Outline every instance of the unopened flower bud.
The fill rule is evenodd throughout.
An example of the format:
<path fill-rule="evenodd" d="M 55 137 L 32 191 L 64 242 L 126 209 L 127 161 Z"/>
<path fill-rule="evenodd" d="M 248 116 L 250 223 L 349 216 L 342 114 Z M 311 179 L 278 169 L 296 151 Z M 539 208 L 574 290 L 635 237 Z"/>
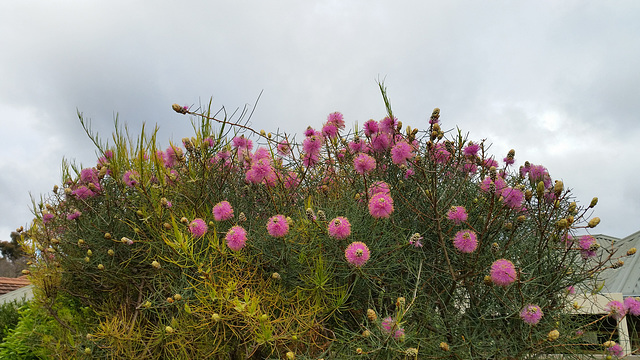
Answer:
<path fill-rule="evenodd" d="M 575 215 L 577 209 L 577 205 L 576 202 L 571 202 L 568 209 L 568 212 L 574 215 Z"/>
<path fill-rule="evenodd" d="M 406 355 L 412 357 L 416 357 L 418 354 L 419 353 L 417 348 L 407 348 L 405 352 Z"/>
<path fill-rule="evenodd" d="M 173 296 L 174 300 L 179 301 L 183 298 L 182 297 L 180 294 L 176 294 Z"/>
<path fill-rule="evenodd" d="M 396 301 L 396 307 L 404 307 L 406 303 L 406 299 L 403 297 L 398 297 Z"/>
<path fill-rule="evenodd" d="M 368 309 L 367 312 L 367 318 L 371 321 L 375 321 L 377 319 L 377 315 L 375 311 L 372 309 Z"/>
<path fill-rule="evenodd" d="M 627 256 L 630 256 L 635 254 L 637 250 L 635 247 L 630 248 L 627 252 Z"/>
<path fill-rule="evenodd" d="M 372 333 L 368 330 L 364 330 L 362 333 L 362 336 L 365 337 L 369 337 L 371 334 Z"/>
<path fill-rule="evenodd" d="M 85 347 L 84 352 L 85 354 L 90 355 L 92 353 L 92 349 L 88 347 Z"/>
<path fill-rule="evenodd" d="M 247 220 L 246 215 L 242 212 L 241 212 L 238 217 L 238 221 L 241 222 L 245 222 Z"/>
<path fill-rule="evenodd" d="M 326 215 L 323 210 L 318 210 L 317 215 L 318 220 L 322 221 L 326 221 Z"/>
<path fill-rule="evenodd" d="M 84 260 L 86 263 L 90 262 L 90 258 L 89 257 L 85 257 Z"/>
<path fill-rule="evenodd" d="M 295 358 L 295 353 L 294 353 L 290 351 L 286 353 L 286 358 L 289 360 L 294 360 Z"/>
<path fill-rule="evenodd" d="M 161 264 L 157 261 L 154 260 L 151 264 L 153 268 L 158 269 L 162 268 L 161 267 Z"/>
<path fill-rule="evenodd" d="M 275 272 L 273 273 L 272 274 L 272 279 L 279 280 L 281 279 L 281 275 L 279 273 Z"/>
<path fill-rule="evenodd" d="M 492 281 L 491 276 L 487 275 L 485 275 L 483 281 L 485 284 L 486 285 L 492 285 Z"/>
<path fill-rule="evenodd" d="M 525 199 L 526 201 L 530 201 L 532 197 L 532 195 L 533 195 L 531 190 L 526 190 L 525 193 Z"/>
<path fill-rule="evenodd" d="M 589 228 L 593 228 L 597 226 L 600 222 L 600 218 L 599 217 L 595 217 L 589 221 L 588 226 Z"/>
<path fill-rule="evenodd" d="M 29 275 L 30 273 L 30 271 L 26 269 L 25 269 L 20 272 L 24 275 Z"/>
<path fill-rule="evenodd" d="M 182 114 L 187 114 L 188 110 L 187 108 L 182 106 L 178 104 L 172 104 L 172 109 L 176 112 Z"/>
<path fill-rule="evenodd" d="M 536 189 L 538 197 L 540 197 L 544 194 L 545 186 L 543 181 L 540 181 L 537 185 Z"/>
<path fill-rule="evenodd" d="M 360 355 L 363 354 L 363 350 L 361 348 L 357 348 L 356 351 L 356 353 Z"/>
<path fill-rule="evenodd" d="M 559 229 L 563 229 L 568 228 L 569 223 L 568 223 L 567 219 L 561 219 L 556 223 L 556 227 Z"/>
<path fill-rule="evenodd" d="M 96 267 L 100 270 L 104 270 L 104 265 L 102 264 L 100 264 Z"/>
<path fill-rule="evenodd" d="M 214 313 L 212 316 L 212 320 L 215 322 L 219 322 L 221 319 L 222 318 L 218 315 L 220 314 Z"/>
<path fill-rule="evenodd" d="M 554 193 L 558 196 L 562 193 L 563 189 L 563 182 L 559 180 L 556 180 L 554 186 Z"/>
<path fill-rule="evenodd" d="M 526 219 L 526 216 L 525 215 L 522 215 L 518 216 L 517 220 L 519 223 L 523 223 Z"/>
<path fill-rule="evenodd" d="M 592 208 L 596 206 L 598 202 L 598 198 L 596 197 L 594 197 L 591 202 L 589 206 L 589 208 Z"/>
<path fill-rule="evenodd" d="M 496 242 L 494 242 L 493 244 L 492 242 L 491 249 L 494 253 L 495 252 L 499 251 L 500 248 L 498 243 Z"/>
<path fill-rule="evenodd" d="M 57 194 L 59 188 L 58 185 L 54 185 L 53 190 L 53 192 Z"/>
<path fill-rule="evenodd" d="M 110 240 L 112 237 L 110 233 L 106 233 L 105 232 L 104 237 L 106 240 Z"/>
<path fill-rule="evenodd" d="M 604 342 L 603 345 L 604 347 L 609 348 L 614 346 L 617 344 L 613 341 L 609 341 L 611 340 Z"/>
<path fill-rule="evenodd" d="M 308 208 L 306 210 L 306 215 L 309 220 L 313 221 L 317 218 L 316 217 L 313 210 L 314 209 Z"/>
<path fill-rule="evenodd" d="M 189 222 L 189 221 L 186 217 L 182 217 L 180 220 L 180 222 L 184 224 L 188 224 Z"/>
<path fill-rule="evenodd" d="M 620 259 L 621 260 L 619 260 L 615 263 L 612 265 L 613 270 L 614 269 L 616 269 L 622 267 L 624 265 L 624 261 Z"/>
<path fill-rule="evenodd" d="M 445 342 L 441 342 L 439 346 L 440 346 L 440 349 L 444 351 L 448 351 L 450 350 L 449 345 Z"/>
<path fill-rule="evenodd" d="M 163 226 L 165 230 L 170 230 L 172 228 L 171 224 L 167 223 L 164 223 Z"/>
<path fill-rule="evenodd" d="M 170 326 L 166 326 L 165 329 L 166 332 L 170 334 L 174 332 L 174 329 Z"/>
<path fill-rule="evenodd" d="M 554 341 L 558 339 L 560 334 L 559 331 L 554 329 L 548 333 L 548 338 L 547 336 L 548 341 Z"/>

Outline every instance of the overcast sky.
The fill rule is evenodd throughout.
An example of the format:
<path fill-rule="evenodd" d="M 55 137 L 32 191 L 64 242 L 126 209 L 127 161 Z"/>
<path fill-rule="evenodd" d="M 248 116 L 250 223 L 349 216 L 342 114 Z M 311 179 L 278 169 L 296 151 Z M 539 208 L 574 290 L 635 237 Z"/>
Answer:
<path fill-rule="evenodd" d="M 623 237 L 640 230 L 640 162 L 637 142 L 640 137 L 640 1 L 420 1 L 130 1 L 5 0 L 0 2 L 0 194 L 0 240 L 8 240 L 11 230 L 31 222 L 30 193 L 37 198 L 60 182 L 62 157 L 93 167 L 96 151 L 78 123 L 76 109 L 92 120 L 94 129 L 106 138 L 112 133 L 115 113 L 137 134 L 143 122 L 159 125 L 162 146 L 193 134 L 188 118 L 172 112 L 171 103 L 194 104 L 213 98 L 214 107 L 238 108 L 251 103 L 264 91 L 251 121 L 254 128 L 300 134 L 308 125 L 320 126 L 330 112 L 342 111 L 348 124 L 384 118 L 385 112 L 375 79 L 385 78 L 395 115 L 406 125 L 424 129 L 433 107 L 440 107 L 444 129 L 459 127 L 474 139 L 488 139 L 497 158 L 502 159 L 510 148 L 515 148 L 517 166 L 526 160 L 546 166 L 554 179 L 562 179 L 584 205 L 597 195 L 600 201 L 594 214 L 603 220 L 594 233 Z"/>

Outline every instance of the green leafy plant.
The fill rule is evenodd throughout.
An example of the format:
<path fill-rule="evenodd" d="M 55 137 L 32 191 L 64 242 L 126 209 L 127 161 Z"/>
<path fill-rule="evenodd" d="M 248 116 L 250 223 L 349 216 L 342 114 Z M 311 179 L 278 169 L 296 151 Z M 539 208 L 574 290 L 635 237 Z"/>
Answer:
<path fill-rule="evenodd" d="M 67 164 L 62 185 L 35 207 L 36 219 L 27 234 L 32 241 L 21 244 L 35 260 L 30 270 L 33 281 L 41 290 L 40 303 L 52 310 L 62 297 L 74 300 L 87 314 L 56 319 L 63 329 L 85 328 L 85 332 L 72 330 L 64 339 L 69 357 L 90 356 L 149 359 L 164 358 L 262 359 L 267 358 L 350 359 L 359 355 L 377 359 L 418 358 L 522 358 L 570 350 L 582 341 L 574 332 L 580 325 L 569 316 L 567 294 L 575 289 L 591 292 L 600 272 L 616 263 L 612 249 L 599 249 L 594 238 L 576 233 L 596 226 L 599 218 L 591 218 L 593 205 L 579 206 L 561 181 L 554 181 L 543 166 L 526 163 L 516 169 L 513 149 L 500 163 L 490 155 L 484 141 L 473 142 L 461 131 L 444 131 L 436 108 L 423 130 L 404 128 L 394 116 L 383 85 L 379 84 L 387 109 L 386 117 L 347 132 L 342 113 L 331 113 L 320 131 L 308 127 L 298 144 L 291 135 L 252 130 L 242 116 L 238 119 L 174 105 L 175 112 L 192 115 L 195 135 L 160 151 L 154 131 L 132 140 L 117 124 L 112 144 L 103 144 L 81 116 L 81 122 L 102 154 L 95 167 L 82 169 Z"/>

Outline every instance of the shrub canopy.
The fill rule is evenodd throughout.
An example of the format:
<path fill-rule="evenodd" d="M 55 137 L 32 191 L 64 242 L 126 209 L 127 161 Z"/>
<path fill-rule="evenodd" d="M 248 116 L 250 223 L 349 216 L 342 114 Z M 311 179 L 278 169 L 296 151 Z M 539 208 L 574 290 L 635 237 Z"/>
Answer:
<path fill-rule="evenodd" d="M 486 142 L 470 140 L 461 130 L 444 131 L 436 108 L 422 130 L 405 127 L 394 116 L 382 85 L 388 115 L 381 121 L 370 120 L 348 132 L 341 113 L 331 113 L 321 129 L 308 128 L 299 141 L 284 133 L 255 132 L 243 122 L 174 105 L 176 112 L 192 115 L 195 135 L 161 150 L 154 132 L 132 139 L 117 126 L 111 146 L 92 136 L 101 155 L 95 168 L 66 167 L 62 185 L 35 207 L 37 218 L 28 233 L 32 261 L 31 276 L 39 288 L 39 301 L 55 316 L 56 298 L 72 299 L 82 313 L 82 326 L 62 326 L 67 335 L 56 344 L 57 357 L 95 356 L 148 359 L 183 359 L 305 358 L 350 359 L 361 353 L 368 358 L 520 358 L 570 349 L 580 342 L 568 317 L 566 294 L 576 288 L 591 289 L 591 282 L 611 261 L 610 253 L 599 251 L 591 237 L 572 238 L 576 231 L 597 225 L 597 218 L 589 220 L 592 206 L 578 206 L 561 181 L 553 181 L 545 167 L 527 162 L 516 168 L 513 149 L 500 162 L 489 154 Z"/>

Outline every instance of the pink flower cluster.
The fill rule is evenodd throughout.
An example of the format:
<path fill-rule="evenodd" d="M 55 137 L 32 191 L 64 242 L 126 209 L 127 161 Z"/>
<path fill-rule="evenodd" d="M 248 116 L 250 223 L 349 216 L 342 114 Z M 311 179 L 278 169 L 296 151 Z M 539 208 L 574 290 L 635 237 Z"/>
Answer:
<path fill-rule="evenodd" d="M 251 161 L 251 165 L 245 176 L 247 181 L 248 182 L 256 184 L 265 183 L 270 186 L 274 186 L 277 180 L 277 176 L 271 162 L 271 158 L 269 152 L 263 148 L 258 148 L 252 157 Z"/>
<path fill-rule="evenodd" d="M 221 221 L 228 220 L 232 219 L 234 215 L 232 207 L 228 201 L 221 201 L 214 206 L 212 210 L 213 216 L 216 221 Z"/>
<path fill-rule="evenodd" d="M 129 187 L 132 188 L 139 184 L 140 178 L 140 176 L 138 172 L 134 170 L 130 170 L 126 172 L 125 172 L 122 178 L 124 183 Z"/>
<path fill-rule="evenodd" d="M 400 339 L 405 336 L 405 332 L 404 328 L 399 327 L 397 323 L 394 319 L 390 317 L 387 317 L 383 319 L 381 323 L 381 327 L 383 332 L 389 334 L 393 334 L 394 339 Z"/>
<path fill-rule="evenodd" d="M 596 240 L 593 236 L 589 235 L 584 235 L 580 237 L 580 238 L 578 243 L 582 257 L 585 259 L 597 256 L 596 253 L 597 244 Z"/>
<path fill-rule="evenodd" d="M 389 194 L 383 192 L 379 192 L 370 198 L 368 206 L 370 214 L 375 218 L 388 218 L 394 209 L 393 204 L 393 200 Z"/>
<path fill-rule="evenodd" d="M 447 213 L 447 219 L 451 221 L 456 225 L 460 225 L 461 223 L 466 221 L 468 217 L 466 210 L 463 206 L 452 206 L 448 212 Z"/>
<path fill-rule="evenodd" d="M 374 170 L 376 166 L 376 162 L 374 158 L 364 153 L 360 153 L 354 159 L 354 168 L 359 174 L 363 175 L 367 174 L 373 170 Z"/>
<path fill-rule="evenodd" d="M 413 158 L 414 155 L 412 151 L 413 150 L 411 145 L 404 141 L 400 141 L 395 144 L 391 149 L 391 156 L 393 163 L 398 165 L 405 164 L 407 160 Z"/>
<path fill-rule="evenodd" d="M 335 218 L 329 222 L 328 227 L 328 232 L 330 236 L 334 238 L 339 240 L 347 238 L 351 232 L 351 225 L 347 218 L 339 216 Z"/>
<path fill-rule="evenodd" d="M 507 286 L 511 284 L 515 281 L 517 276 L 514 264 L 510 261 L 505 259 L 499 259 L 494 262 L 491 267 L 490 274 L 491 279 L 493 283 L 499 286 Z"/>
<path fill-rule="evenodd" d="M 458 231 L 454 237 L 453 242 L 454 246 L 462 253 L 471 253 L 476 250 L 478 243 L 476 233 L 470 230 L 462 230 Z"/>
<path fill-rule="evenodd" d="M 627 313 L 627 309 L 623 303 L 619 301 L 615 300 L 613 300 L 608 303 L 607 304 L 604 309 L 608 312 L 611 317 L 618 321 L 620 321 Z"/>
<path fill-rule="evenodd" d="M 353 242 L 346 248 L 345 252 L 345 256 L 348 262 L 352 265 L 359 267 L 365 264 L 369 260 L 370 256 L 370 252 L 366 244 L 362 242 L 356 241 L 358 242 Z"/>
<path fill-rule="evenodd" d="M 207 225 L 204 220 L 197 218 L 195 219 L 189 223 L 189 229 L 193 236 L 197 238 L 204 236 L 208 229 Z"/>
<path fill-rule="evenodd" d="M 538 324 L 544 314 L 541 309 L 538 305 L 530 304 L 524 307 L 520 312 L 520 316 L 524 322 L 530 325 L 534 325 Z"/>
<path fill-rule="evenodd" d="M 276 215 L 271 217 L 267 223 L 266 227 L 269 234 L 274 237 L 284 237 L 288 233 L 289 229 L 289 225 L 284 215 Z"/>
<path fill-rule="evenodd" d="M 246 234 L 246 230 L 242 227 L 237 225 L 230 228 L 226 234 L 225 238 L 227 245 L 230 249 L 234 251 L 238 251 L 242 249 L 246 244 L 247 239 Z"/>

